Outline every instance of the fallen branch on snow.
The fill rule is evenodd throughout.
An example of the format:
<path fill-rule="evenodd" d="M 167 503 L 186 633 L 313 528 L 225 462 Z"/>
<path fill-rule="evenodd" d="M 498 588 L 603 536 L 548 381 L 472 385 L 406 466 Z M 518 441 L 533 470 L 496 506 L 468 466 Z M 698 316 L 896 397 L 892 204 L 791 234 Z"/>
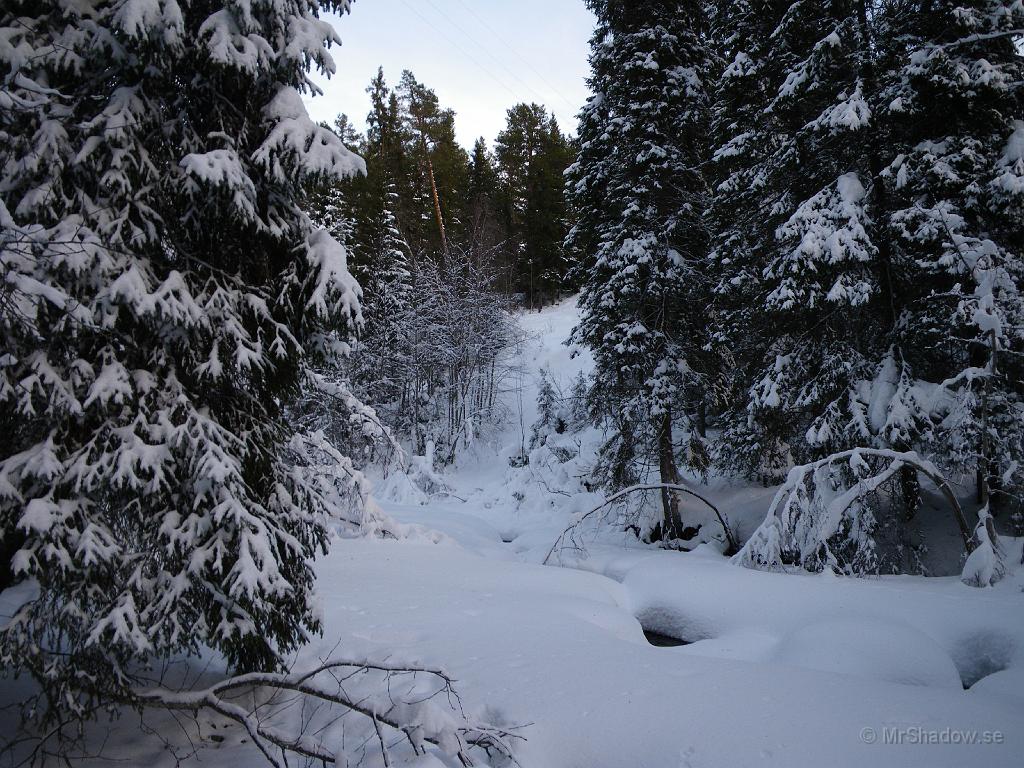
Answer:
<path fill-rule="evenodd" d="M 508 728 L 473 720 L 464 711 L 453 681 L 443 670 L 408 664 L 392 664 L 361 659 L 326 662 L 304 673 L 250 673 L 228 678 L 201 690 L 146 689 L 135 692 L 132 705 L 193 713 L 213 712 L 240 725 L 269 764 L 275 768 L 286 768 L 289 755 L 337 765 L 340 750 L 306 734 L 306 724 L 288 729 L 279 714 L 294 707 L 299 698 L 302 712 L 318 710 L 307 703 L 339 706 L 342 710 L 331 722 L 352 713 L 362 718 L 367 734 L 363 742 L 377 743 L 385 766 L 392 764 L 391 749 L 404 742 L 415 756 L 426 754 L 426 745 L 432 745 L 464 766 L 473 766 L 472 751 L 479 748 L 489 756 L 499 755 L 513 765 L 519 765 L 513 753 L 513 741 L 525 739 Z"/>

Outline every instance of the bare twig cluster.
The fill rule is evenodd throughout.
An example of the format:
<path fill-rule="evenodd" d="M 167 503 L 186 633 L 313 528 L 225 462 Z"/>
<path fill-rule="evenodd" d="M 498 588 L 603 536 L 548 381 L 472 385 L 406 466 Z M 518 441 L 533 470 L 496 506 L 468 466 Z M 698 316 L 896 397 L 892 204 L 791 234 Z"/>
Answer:
<path fill-rule="evenodd" d="M 142 719 L 142 732 L 162 741 L 179 763 L 220 739 L 204 733 L 200 724 L 211 716 L 244 731 L 243 741 L 251 744 L 271 767 L 286 768 L 292 764 L 348 765 L 350 758 L 356 765 L 376 752 L 385 766 L 393 766 L 400 754 L 425 755 L 430 748 L 456 759 L 463 766 L 475 766 L 474 752 L 505 765 L 518 766 L 514 751 L 515 743 L 524 739 L 517 729 L 479 720 L 466 711 L 453 679 L 443 670 L 414 663 L 378 661 L 368 658 L 328 659 L 305 671 L 257 672 L 227 677 L 202 687 L 192 678 L 175 687 L 163 683 L 135 689 L 119 705 L 123 711 L 132 708 L 140 713 L 164 711 L 173 717 L 189 746 L 184 752 L 169 734 Z M 105 756 L 105 739 L 99 738 L 79 720 L 60 718 L 35 729 L 23 708 L 23 726 L 17 739 L 4 746 L 12 765 L 27 766 Z"/>

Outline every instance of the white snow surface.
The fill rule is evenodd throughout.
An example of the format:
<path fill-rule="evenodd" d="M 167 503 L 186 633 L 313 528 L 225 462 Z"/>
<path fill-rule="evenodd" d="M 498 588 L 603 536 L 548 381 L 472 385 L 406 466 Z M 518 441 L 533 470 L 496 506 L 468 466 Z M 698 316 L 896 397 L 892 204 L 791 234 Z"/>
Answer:
<path fill-rule="evenodd" d="M 563 386 L 592 363 L 588 353 L 562 345 L 578 315 L 571 300 L 520 319 L 532 339 L 524 353 L 523 392 L 510 394 L 513 417 L 507 426 L 481 437 L 445 479 L 450 496 L 415 494 L 395 480 L 377 486 L 395 498 L 376 499 L 405 533 L 400 540 L 339 538 L 318 565 L 318 590 L 325 622 L 325 633 L 301 654 L 311 660 L 339 649 L 441 665 L 451 672 L 466 705 L 495 720 L 525 726 L 518 758 L 523 768 L 712 768 L 822 766 L 832 768 L 1019 767 L 1024 750 L 1024 580 L 1019 566 L 994 588 L 972 589 L 955 578 L 886 577 L 870 579 L 755 571 L 732 565 L 712 544 L 686 554 L 642 547 L 620 534 L 593 537 L 584 556 L 574 551 L 559 554 L 560 567 L 538 564 L 572 515 L 596 506 L 602 496 L 585 492 L 562 464 L 512 468 L 507 460 L 521 450 L 535 417 L 538 370 L 546 367 Z M 763 518 L 774 491 L 715 478 L 703 491 L 725 512 L 744 539 Z M 155 768 L 174 765 L 171 755 L 143 738 L 131 716 L 117 722 L 105 753 Z M 259 765 L 259 757 L 235 734 L 184 763 L 237 768 Z M 886 728 L 925 734 L 1001 732 L 1001 744 L 886 744 Z M 688 646 L 654 647 L 644 638 L 644 628 L 688 641 Z M 0 614 L 8 614 L 25 586 L 0 594 Z M 408 765 L 455 766 L 451 759 L 433 754 Z M 1005 539 L 1008 561 L 1021 563 L 1021 543 Z M 20 689 L 8 684 L 5 699 Z M 363 764 L 378 766 L 371 754 Z"/>

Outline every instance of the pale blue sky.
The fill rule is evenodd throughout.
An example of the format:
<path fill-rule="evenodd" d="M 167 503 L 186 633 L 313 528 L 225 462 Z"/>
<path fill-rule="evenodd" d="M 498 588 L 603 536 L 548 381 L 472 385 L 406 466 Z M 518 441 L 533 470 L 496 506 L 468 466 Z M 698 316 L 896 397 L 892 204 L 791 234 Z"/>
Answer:
<path fill-rule="evenodd" d="M 582 0 L 355 0 L 351 16 L 331 17 L 344 44 L 331 49 L 338 71 L 330 81 L 319 80 L 326 94 L 306 102 L 314 119 L 331 121 L 338 112 L 346 112 L 361 131 L 370 105 L 365 89 L 381 64 L 390 85 L 395 85 L 403 69 L 411 69 L 419 80 L 435 90 L 444 106 L 454 108 L 459 141 L 468 147 L 481 134 L 490 142 L 504 125 L 506 110 L 518 101 L 542 103 L 554 112 L 565 130 L 575 132 L 576 114 L 586 98 L 588 41 L 594 21 Z"/>

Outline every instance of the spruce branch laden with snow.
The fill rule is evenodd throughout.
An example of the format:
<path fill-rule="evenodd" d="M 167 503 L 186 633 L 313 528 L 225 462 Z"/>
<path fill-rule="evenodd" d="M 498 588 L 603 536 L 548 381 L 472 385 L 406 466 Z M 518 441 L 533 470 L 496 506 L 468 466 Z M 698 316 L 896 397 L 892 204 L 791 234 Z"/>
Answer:
<path fill-rule="evenodd" d="M 0 17 L 6 78 L 0 96 L 4 178 L 0 193 L 0 255 L 7 289 L 0 322 L 3 352 L 0 386 L 0 527 L 6 542 L 17 542 L 9 567 L 15 577 L 36 580 L 39 594 L 23 604 L 0 633 L 0 660 L 10 671 L 32 673 L 59 706 L 80 709 L 129 685 L 133 661 L 214 647 L 238 668 L 273 668 L 320 623 L 309 600 L 312 556 L 324 549 L 338 498 L 310 480 L 310 445 L 288 425 L 281 406 L 300 392 L 311 363 L 336 357 L 359 318 L 359 288 L 347 271 L 345 250 L 325 232 L 313 228 L 299 205 L 305 182 L 362 171 L 362 161 L 307 116 L 300 94 L 311 89 L 306 68 L 334 69 L 325 47 L 337 38 L 314 4 L 295 0 L 244 15 L 234 4 L 203 12 L 169 4 L 121 3 L 94 9 L 51 9 L 18 2 Z"/>
<path fill-rule="evenodd" d="M 833 454 L 814 462 L 793 467 L 786 480 L 776 493 L 764 521 L 732 559 L 735 564 L 757 569 L 781 569 L 791 564 L 815 572 L 828 569 L 838 573 L 861 575 L 878 572 L 881 565 L 876 536 L 882 515 L 899 515 L 892 508 L 892 494 L 885 492 L 907 467 L 926 476 L 940 490 L 954 517 L 967 553 L 974 551 L 980 542 L 973 535 L 954 491 L 936 466 L 915 453 L 863 448 Z"/>

